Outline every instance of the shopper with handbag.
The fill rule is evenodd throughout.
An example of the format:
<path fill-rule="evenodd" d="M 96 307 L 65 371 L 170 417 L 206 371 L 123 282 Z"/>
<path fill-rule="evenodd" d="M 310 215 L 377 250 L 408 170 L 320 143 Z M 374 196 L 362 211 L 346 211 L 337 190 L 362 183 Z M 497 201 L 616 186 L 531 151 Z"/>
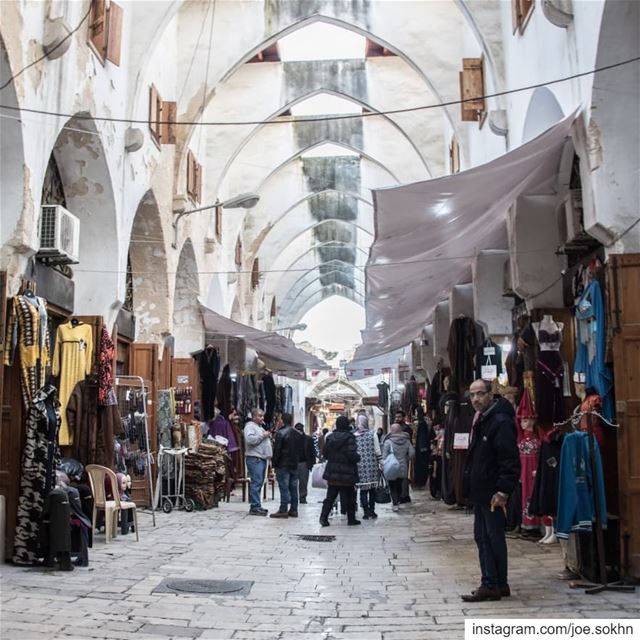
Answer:
<path fill-rule="evenodd" d="M 370 430 L 367 417 L 361 414 L 357 416 L 355 433 L 358 453 L 360 457 L 358 464 L 358 482 L 355 487 L 360 490 L 360 503 L 364 513 L 363 519 L 374 519 L 378 517 L 375 511 L 375 496 L 378 485 L 382 455 L 377 435 Z"/>
<path fill-rule="evenodd" d="M 338 495 L 340 495 L 341 504 L 345 505 L 348 518 L 348 525 L 358 525 L 362 523 L 355 518 L 356 503 L 355 486 L 358 479 L 358 469 L 357 464 L 360 458 L 357 452 L 356 436 L 352 433 L 348 418 L 344 416 L 339 416 L 336 421 L 336 429 L 325 441 L 324 453 L 326 464 L 323 476 L 328 484 L 326 497 L 323 504 L 320 520 L 321 526 L 329 526 L 328 516 Z"/>
<path fill-rule="evenodd" d="M 388 435 L 384 442 L 382 453 L 383 459 L 383 468 L 386 479 L 389 485 L 393 505 L 392 510 L 398 512 L 401 499 L 403 482 L 408 479 L 409 462 L 415 455 L 415 451 L 409 436 L 398 423 L 392 424 Z"/>

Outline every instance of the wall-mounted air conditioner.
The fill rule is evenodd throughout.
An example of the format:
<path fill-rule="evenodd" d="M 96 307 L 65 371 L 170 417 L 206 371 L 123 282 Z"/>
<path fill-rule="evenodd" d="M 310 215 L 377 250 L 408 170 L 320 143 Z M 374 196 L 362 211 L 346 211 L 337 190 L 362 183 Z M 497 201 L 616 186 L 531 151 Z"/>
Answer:
<path fill-rule="evenodd" d="M 45 262 L 57 264 L 76 264 L 79 260 L 79 240 L 80 220 L 60 205 L 42 205 L 39 229 L 39 243 L 38 258 Z"/>

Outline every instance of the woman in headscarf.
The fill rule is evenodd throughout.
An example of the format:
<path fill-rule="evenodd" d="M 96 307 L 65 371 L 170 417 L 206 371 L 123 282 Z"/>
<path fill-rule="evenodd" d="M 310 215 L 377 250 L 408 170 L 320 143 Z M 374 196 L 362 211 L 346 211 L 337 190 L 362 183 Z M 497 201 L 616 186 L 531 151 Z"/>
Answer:
<path fill-rule="evenodd" d="M 393 504 L 392 511 L 398 511 L 400 502 L 402 487 L 402 483 L 408 476 L 409 461 L 414 457 L 415 452 L 408 434 L 402 430 L 402 425 L 395 423 L 391 425 L 390 432 L 385 441 L 383 447 L 383 459 L 393 453 L 397 459 L 400 465 L 400 473 L 398 478 L 388 481 Z"/>
<path fill-rule="evenodd" d="M 326 464 L 323 477 L 328 483 L 327 494 L 323 504 L 320 520 L 321 526 L 329 526 L 328 517 L 337 496 L 340 495 L 341 504 L 346 507 L 349 525 L 359 525 L 360 521 L 355 518 L 356 505 L 355 494 L 355 485 L 358 480 L 358 468 L 359 456 L 357 452 L 356 438 L 350 428 L 349 419 L 345 416 L 339 416 L 336 421 L 336 428 L 325 441 L 324 453 Z"/>
<path fill-rule="evenodd" d="M 379 470 L 381 458 L 381 450 L 377 435 L 370 430 L 367 417 L 361 414 L 357 416 L 355 433 L 357 446 L 357 452 L 360 457 L 358 464 L 358 482 L 355 487 L 360 490 L 360 503 L 364 513 L 363 519 L 374 519 L 378 517 L 375 511 L 375 495 L 379 479 Z"/>

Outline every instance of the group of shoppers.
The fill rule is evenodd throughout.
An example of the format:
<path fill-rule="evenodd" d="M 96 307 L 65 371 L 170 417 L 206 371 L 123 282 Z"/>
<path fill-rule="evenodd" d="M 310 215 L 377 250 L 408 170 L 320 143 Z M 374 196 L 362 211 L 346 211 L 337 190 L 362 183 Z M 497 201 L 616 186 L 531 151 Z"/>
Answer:
<path fill-rule="evenodd" d="M 272 444 L 272 433 L 264 427 L 264 411 L 254 408 L 250 421 L 244 426 L 246 465 L 250 480 L 250 515 L 265 516 L 269 513 L 261 504 L 261 492 L 269 460 L 271 460 L 279 486 L 280 498 L 280 505 L 278 510 L 269 516 L 273 518 L 298 517 L 298 504 L 306 504 L 309 473 L 316 460 L 313 439 L 304 433 L 304 426 L 299 423 L 292 427 L 292 416 L 286 413 L 276 419 L 276 433 Z"/>

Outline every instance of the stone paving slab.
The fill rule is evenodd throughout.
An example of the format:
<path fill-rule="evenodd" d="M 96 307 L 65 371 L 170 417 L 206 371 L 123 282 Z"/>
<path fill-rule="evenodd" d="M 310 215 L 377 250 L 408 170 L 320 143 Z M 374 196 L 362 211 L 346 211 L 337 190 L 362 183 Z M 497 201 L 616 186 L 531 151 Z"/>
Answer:
<path fill-rule="evenodd" d="M 334 516 L 329 531 L 318 525 L 320 491 L 312 490 L 310 504 L 301 506 L 298 520 L 275 520 L 247 516 L 247 505 L 236 500 L 208 512 L 157 514 L 158 527 L 152 528 L 150 516 L 141 514 L 140 543 L 131 536 L 120 536 L 108 546 L 100 534 L 90 554 L 90 566 L 70 573 L 3 566 L 0 581 L 0 637 L 4 640 L 112 639 L 162 640 L 190 638 L 201 640 L 445 640 L 463 637 L 464 617 L 590 617 L 611 618 L 640 617 L 640 593 L 587 595 L 556 579 L 562 567 L 559 546 L 544 546 L 518 539 L 509 539 L 511 598 L 497 602 L 470 604 L 461 602 L 459 595 L 476 587 L 479 581 L 477 553 L 472 537 L 472 518 L 463 511 L 453 511 L 415 491 L 414 503 L 394 514 L 387 505 L 379 507 L 379 520 L 348 528 L 344 517 Z M 255 581 L 248 597 L 212 595 L 151 593 L 163 579 L 172 577 Z M 313 543 L 295 539 L 295 534 L 335 534 L 333 543 Z"/>

